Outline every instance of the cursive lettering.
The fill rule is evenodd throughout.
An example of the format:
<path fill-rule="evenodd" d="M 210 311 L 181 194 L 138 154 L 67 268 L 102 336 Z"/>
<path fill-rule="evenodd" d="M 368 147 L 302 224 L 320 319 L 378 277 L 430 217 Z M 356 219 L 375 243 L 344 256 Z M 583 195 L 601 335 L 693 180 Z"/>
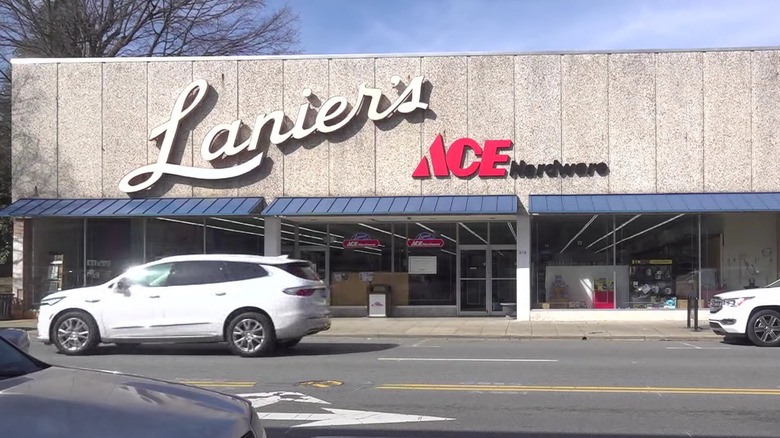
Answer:
<path fill-rule="evenodd" d="M 208 162 L 227 156 L 234 156 L 244 151 L 257 151 L 261 131 L 268 125 L 272 126 L 268 139 L 271 144 L 280 145 L 292 138 L 301 140 L 316 132 L 331 133 L 340 130 L 352 121 L 368 100 L 367 118 L 375 122 L 389 118 L 396 113 L 407 114 L 428 108 L 428 104 L 422 101 L 423 75 L 413 78 L 386 110 L 379 110 L 383 95 L 382 90 L 361 84 L 358 90 L 358 98 L 352 110 L 347 112 L 349 105 L 346 98 L 341 96 L 331 97 L 321 105 L 311 126 L 306 126 L 309 111 L 313 109 L 309 102 L 300 105 L 293 127 L 284 133 L 284 111 L 278 111 L 257 115 L 250 137 L 240 144 L 236 144 L 242 124 L 240 120 L 216 125 L 206 135 L 201 144 L 201 157 Z M 262 152 L 242 164 L 226 168 L 201 168 L 169 163 L 170 157 L 181 123 L 204 100 L 208 87 L 206 80 L 196 80 L 182 90 L 173 107 L 169 120 L 151 130 L 149 140 L 162 139 L 157 162 L 140 167 L 125 175 L 119 183 L 119 189 L 127 194 L 149 189 L 165 175 L 172 175 L 201 180 L 219 180 L 233 178 L 247 173 L 262 165 L 264 156 Z M 399 76 L 393 76 L 390 83 L 396 88 L 402 81 Z M 313 93 L 309 88 L 302 91 L 302 97 L 309 99 Z"/>

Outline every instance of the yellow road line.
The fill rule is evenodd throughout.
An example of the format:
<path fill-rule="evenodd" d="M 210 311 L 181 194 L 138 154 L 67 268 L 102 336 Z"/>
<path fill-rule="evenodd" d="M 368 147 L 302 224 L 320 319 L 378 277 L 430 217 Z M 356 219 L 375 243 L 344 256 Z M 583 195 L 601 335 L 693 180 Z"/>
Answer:
<path fill-rule="evenodd" d="M 660 393 L 669 394 L 697 394 L 720 395 L 761 395 L 780 396 L 780 389 L 762 388 L 737 388 L 695 387 L 635 387 L 613 386 L 530 386 L 508 385 L 452 385 L 444 384 L 440 385 L 432 384 L 385 384 L 376 386 L 376 389 L 387 390 L 445 391 L 459 391 L 508 392 L 544 392 L 595 393 L 635 393 L 656 394 Z"/>

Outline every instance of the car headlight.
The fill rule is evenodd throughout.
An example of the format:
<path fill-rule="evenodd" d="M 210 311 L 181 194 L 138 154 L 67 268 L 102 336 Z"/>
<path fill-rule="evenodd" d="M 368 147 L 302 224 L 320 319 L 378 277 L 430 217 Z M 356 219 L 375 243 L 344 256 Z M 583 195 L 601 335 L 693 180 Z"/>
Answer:
<path fill-rule="evenodd" d="M 43 306 L 47 306 L 47 305 L 51 306 L 55 305 L 64 299 L 66 297 L 53 297 L 51 298 L 45 298 L 41 301 L 40 305 Z"/>
<path fill-rule="evenodd" d="M 755 297 L 741 297 L 737 298 L 733 298 L 725 299 L 723 301 L 723 305 L 729 307 L 736 307 Z"/>

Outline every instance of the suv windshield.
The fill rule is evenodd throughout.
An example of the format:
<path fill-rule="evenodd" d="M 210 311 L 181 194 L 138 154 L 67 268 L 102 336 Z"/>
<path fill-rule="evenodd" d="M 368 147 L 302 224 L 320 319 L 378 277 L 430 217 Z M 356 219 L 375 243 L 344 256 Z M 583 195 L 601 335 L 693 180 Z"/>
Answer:
<path fill-rule="evenodd" d="M 4 339 L 0 338 L 0 379 L 22 376 L 43 369 L 40 365 L 23 354 L 13 347 Z"/>
<path fill-rule="evenodd" d="M 299 278 L 315 281 L 319 281 L 320 278 L 316 271 L 312 267 L 311 263 L 305 262 L 292 262 L 294 263 L 289 263 L 278 265 L 278 268 L 283 270 Z"/>
<path fill-rule="evenodd" d="M 780 287 L 780 279 L 779 279 L 763 287 L 766 288 Z"/>

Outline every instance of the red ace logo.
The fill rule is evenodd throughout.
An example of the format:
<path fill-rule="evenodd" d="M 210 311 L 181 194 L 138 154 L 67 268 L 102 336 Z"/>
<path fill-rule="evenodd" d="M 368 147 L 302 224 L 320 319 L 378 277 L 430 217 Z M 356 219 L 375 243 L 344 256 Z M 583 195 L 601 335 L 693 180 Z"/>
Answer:
<path fill-rule="evenodd" d="M 453 176 L 460 178 L 466 178 L 477 176 L 481 178 L 495 177 L 530 178 L 541 178 L 546 175 L 551 178 L 562 177 L 590 177 L 595 175 L 606 176 L 610 173 L 607 163 L 581 163 L 561 164 L 558 160 L 554 160 L 552 164 L 529 164 L 524 161 L 517 162 L 508 154 L 513 145 L 512 140 L 486 140 L 483 145 L 471 138 L 462 138 L 455 140 L 446 150 L 440 133 L 429 147 L 429 157 L 424 155 L 411 176 L 418 179 L 435 177 L 442 178 Z M 469 149 L 476 158 L 466 167 L 465 162 Z"/>
<path fill-rule="evenodd" d="M 496 164 L 510 164 L 510 156 L 500 152 L 513 148 L 511 140 L 487 140 L 483 147 L 475 140 L 468 138 L 462 138 L 453 142 L 449 149 L 445 150 L 442 136 L 439 134 L 429 148 L 429 152 L 433 169 L 433 176 L 440 177 L 448 177 L 452 174 L 457 177 L 464 178 L 470 177 L 476 174 L 481 177 L 507 177 L 507 168 L 497 168 Z M 428 157 L 423 157 L 413 173 L 413 178 L 431 178 L 431 172 Z M 467 150 L 471 150 L 478 159 L 464 167 Z"/>

